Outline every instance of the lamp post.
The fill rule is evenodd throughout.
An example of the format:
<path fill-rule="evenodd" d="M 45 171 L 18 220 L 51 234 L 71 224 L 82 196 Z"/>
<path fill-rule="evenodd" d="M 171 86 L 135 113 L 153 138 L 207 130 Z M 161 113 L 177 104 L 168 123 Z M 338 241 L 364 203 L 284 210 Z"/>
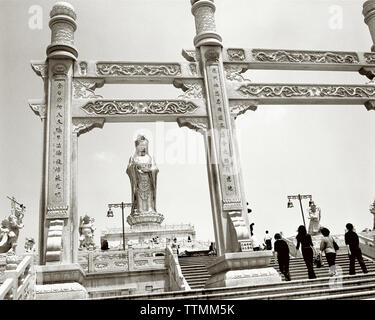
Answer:
<path fill-rule="evenodd" d="M 300 204 L 301 212 L 303 220 L 303 222 L 306 229 L 306 226 L 303 209 L 302 204 L 302 199 L 310 199 L 309 204 L 310 206 L 312 203 L 312 196 L 310 195 L 303 195 L 299 194 L 297 195 L 291 195 L 287 196 L 288 198 L 288 202 L 287 206 L 288 208 L 292 208 L 294 207 L 292 201 L 290 200 L 294 199 L 298 199 Z"/>
<path fill-rule="evenodd" d="M 127 207 L 131 207 L 132 205 L 132 203 L 128 203 L 120 202 L 122 203 L 112 204 L 108 204 L 108 208 L 107 217 L 113 217 L 114 215 L 112 209 L 113 208 L 117 208 L 121 207 L 122 211 L 122 226 L 123 244 L 123 249 L 125 252 L 125 233 L 124 214 L 124 208 Z"/>

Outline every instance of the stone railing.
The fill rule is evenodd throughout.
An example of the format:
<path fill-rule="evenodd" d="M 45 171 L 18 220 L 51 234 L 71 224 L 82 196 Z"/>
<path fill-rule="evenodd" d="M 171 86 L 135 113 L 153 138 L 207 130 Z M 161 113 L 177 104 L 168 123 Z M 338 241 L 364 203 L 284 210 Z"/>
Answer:
<path fill-rule="evenodd" d="M 142 250 L 134 249 L 128 251 L 133 253 L 133 264 L 130 271 L 138 270 L 153 269 L 165 269 L 165 248 L 160 248 L 158 249 Z"/>
<path fill-rule="evenodd" d="M 0 287 L 0 300 L 33 300 L 35 297 L 35 276 L 33 268 L 33 257 L 29 255 L 24 257 L 22 261 L 17 265 L 17 256 L 9 260 L 14 260 L 7 264 L 7 269 L 4 273 L 5 280 Z M 15 269 L 12 267 L 15 266 Z"/>
<path fill-rule="evenodd" d="M 364 255 L 372 259 L 375 259 L 375 243 L 374 238 L 359 233 L 358 235 L 360 242 L 360 247 L 363 254 Z"/>
<path fill-rule="evenodd" d="M 375 239 L 369 236 L 364 235 L 359 233 L 358 235 L 360 242 L 368 246 L 370 246 L 374 247 L 375 245 Z"/>
<path fill-rule="evenodd" d="M 136 249 L 130 248 L 125 251 L 121 250 L 111 251 L 89 251 L 84 253 L 80 253 L 79 258 L 79 262 L 84 271 L 88 273 L 103 272 L 115 272 L 132 271 L 156 269 L 165 269 L 165 248 L 145 249 Z"/>
<path fill-rule="evenodd" d="M 195 240 L 189 241 L 186 239 L 182 239 L 184 240 L 177 241 L 177 243 L 180 247 L 180 250 L 178 251 L 182 252 L 184 250 L 208 250 L 210 246 L 211 242 L 212 241 L 207 241 Z"/>
<path fill-rule="evenodd" d="M 0 284 L 4 282 L 5 280 L 4 276 L 5 278 L 6 262 L 6 254 L 0 254 Z"/>
<path fill-rule="evenodd" d="M 175 250 L 168 246 L 165 251 L 166 253 L 165 262 L 168 269 L 169 280 L 170 290 L 173 291 L 184 291 L 191 290 L 190 286 L 189 285 L 183 275 L 178 260 L 177 251 L 172 251 Z"/>
<path fill-rule="evenodd" d="M 172 224 L 168 225 L 160 225 L 156 227 L 154 226 L 139 226 L 136 228 L 132 228 L 126 227 L 125 230 L 125 234 L 130 233 L 135 230 L 140 231 L 147 231 L 154 230 L 159 232 L 165 230 L 183 230 L 190 231 L 194 230 L 194 226 L 191 224 Z M 104 235 L 109 234 L 118 233 L 122 234 L 123 231 L 122 228 L 115 227 L 113 228 L 107 228 L 103 230 L 102 230 L 101 234 Z"/>

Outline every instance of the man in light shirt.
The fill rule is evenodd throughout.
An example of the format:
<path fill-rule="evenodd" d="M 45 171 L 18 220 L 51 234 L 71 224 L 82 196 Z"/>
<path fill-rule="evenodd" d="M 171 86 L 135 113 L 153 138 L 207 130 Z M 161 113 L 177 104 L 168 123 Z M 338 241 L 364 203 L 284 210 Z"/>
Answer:
<path fill-rule="evenodd" d="M 266 230 L 265 234 L 266 232 L 266 234 L 264 238 L 264 242 L 266 246 L 266 250 L 272 250 L 272 239 L 270 235 L 269 234 L 268 230 Z"/>

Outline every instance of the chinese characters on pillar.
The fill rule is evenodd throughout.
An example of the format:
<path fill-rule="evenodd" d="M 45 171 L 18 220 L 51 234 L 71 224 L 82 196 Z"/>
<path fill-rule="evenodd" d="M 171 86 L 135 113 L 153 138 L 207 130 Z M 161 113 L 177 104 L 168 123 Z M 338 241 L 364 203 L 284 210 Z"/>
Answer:
<path fill-rule="evenodd" d="M 49 158 L 50 164 L 49 168 L 51 168 L 49 172 L 49 206 L 56 207 L 64 206 L 64 178 L 65 144 L 65 136 L 66 116 L 65 118 L 66 111 L 65 100 L 66 80 L 64 74 L 59 74 L 54 76 L 54 78 L 51 83 L 50 108 L 50 130 L 51 130 L 49 146 Z M 54 70 L 62 71 L 62 66 L 56 66 Z"/>
<path fill-rule="evenodd" d="M 223 201 L 225 210 L 229 210 L 242 209 L 242 207 L 238 191 L 236 177 L 236 165 L 234 161 L 232 146 L 230 142 L 230 131 L 229 124 L 230 119 L 228 119 L 225 108 L 226 107 L 222 91 L 223 86 L 220 74 L 219 64 L 212 60 L 207 61 L 207 73 L 210 92 L 210 100 L 212 108 L 212 116 L 215 123 L 213 127 L 218 141 L 219 166 L 221 167 L 221 181 Z"/>

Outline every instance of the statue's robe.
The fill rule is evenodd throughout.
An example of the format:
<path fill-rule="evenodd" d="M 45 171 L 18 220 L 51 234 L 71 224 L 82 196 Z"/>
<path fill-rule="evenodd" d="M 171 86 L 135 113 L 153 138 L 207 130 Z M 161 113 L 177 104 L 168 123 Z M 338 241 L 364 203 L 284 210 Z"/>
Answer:
<path fill-rule="evenodd" d="M 135 154 L 134 156 L 130 157 L 128 166 L 126 172 L 130 179 L 132 190 L 132 207 L 131 214 L 156 213 L 156 187 L 158 170 L 151 157 L 147 154 L 143 156 Z"/>
<path fill-rule="evenodd" d="M 320 227 L 321 212 L 320 208 L 317 207 L 315 212 L 312 212 L 312 210 L 310 208 L 309 211 L 310 220 L 308 233 L 311 235 L 316 235 L 320 233 Z"/>

